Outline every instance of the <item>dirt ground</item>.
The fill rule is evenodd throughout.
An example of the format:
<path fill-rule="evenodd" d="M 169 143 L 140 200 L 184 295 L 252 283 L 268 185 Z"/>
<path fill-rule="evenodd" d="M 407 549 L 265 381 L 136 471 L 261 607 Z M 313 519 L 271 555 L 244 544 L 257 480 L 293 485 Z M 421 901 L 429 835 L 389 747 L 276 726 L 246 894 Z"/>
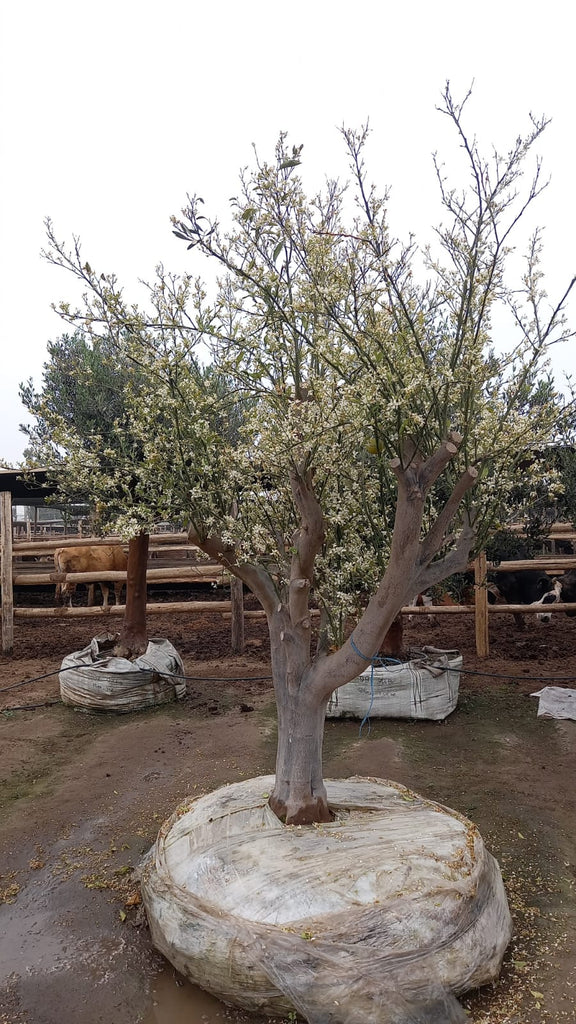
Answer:
<path fill-rule="evenodd" d="M 162 822 L 185 796 L 274 770 L 275 717 L 265 624 L 248 622 L 246 655 L 230 657 L 229 624 L 219 616 L 155 616 L 150 633 L 169 638 L 182 655 L 188 677 L 186 698 L 177 704 L 127 715 L 93 715 L 60 704 L 57 672 L 62 656 L 87 644 L 96 630 L 90 619 L 17 622 L 14 656 L 0 656 L 0 1020 L 3 1024 L 170 1024 L 258 1021 L 255 1017 L 226 1007 L 182 980 L 153 948 L 139 900 L 137 868 Z M 537 700 L 529 695 L 550 682 L 576 688 L 576 620 L 558 614 L 548 626 L 531 618 L 520 632 L 509 615 L 493 618 L 490 659 L 482 661 L 475 656 L 473 619 L 451 614 L 434 626 L 421 616 L 405 628 L 405 643 L 460 649 L 465 658 L 458 708 L 444 723 L 371 720 L 369 729 L 353 721 L 327 721 L 324 758 L 326 778 L 362 775 L 392 779 L 472 817 L 502 869 L 516 928 L 498 985 L 463 999 L 474 1024 L 576 1021 L 576 722 L 537 719 Z"/>

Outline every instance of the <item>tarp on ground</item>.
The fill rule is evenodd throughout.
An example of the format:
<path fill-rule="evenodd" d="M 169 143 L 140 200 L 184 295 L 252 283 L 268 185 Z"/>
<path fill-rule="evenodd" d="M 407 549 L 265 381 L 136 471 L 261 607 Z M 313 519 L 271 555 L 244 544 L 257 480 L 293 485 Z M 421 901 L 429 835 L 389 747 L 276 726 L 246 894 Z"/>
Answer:
<path fill-rule="evenodd" d="M 539 698 L 538 713 L 538 717 L 543 717 L 559 719 L 563 720 L 568 719 L 576 720 L 576 690 L 559 687 L 547 686 L 540 690 L 530 695 Z"/>

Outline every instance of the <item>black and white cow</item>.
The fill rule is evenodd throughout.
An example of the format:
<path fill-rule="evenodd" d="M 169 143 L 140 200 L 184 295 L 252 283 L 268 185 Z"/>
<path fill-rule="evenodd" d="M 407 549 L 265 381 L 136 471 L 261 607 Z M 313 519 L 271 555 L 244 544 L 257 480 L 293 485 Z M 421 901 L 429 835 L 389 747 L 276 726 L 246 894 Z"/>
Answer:
<path fill-rule="evenodd" d="M 570 570 L 562 576 L 554 578 L 554 584 L 555 600 L 561 603 L 576 603 L 576 570 Z M 572 617 L 576 616 L 576 611 L 566 611 L 566 615 Z M 550 602 L 553 599 L 549 598 Z"/>
<path fill-rule="evenodd" d="M 521 605 L 544 605 L 558 601 L 558 592 L 555 580 L 542 570 L 520 570 L 494 573 L 490 574 L 488 584 L 488 601 L 493 604 L 497 603 Z M 520 628 L 524 628 L 524 620 L 521 614 L 513 612 L 515 621 Z M 549 622 L 552 616 L 543 612 L 537 615 L 538 620 Z"/>

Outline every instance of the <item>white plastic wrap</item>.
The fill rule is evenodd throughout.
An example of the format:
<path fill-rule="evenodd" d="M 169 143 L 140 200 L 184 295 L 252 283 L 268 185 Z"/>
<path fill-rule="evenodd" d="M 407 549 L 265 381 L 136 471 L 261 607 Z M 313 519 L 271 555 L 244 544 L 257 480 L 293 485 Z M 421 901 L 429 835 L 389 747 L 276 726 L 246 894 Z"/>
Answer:
<path fill-rule="evenodd" d="M 168 640 L 157 638 L 150 639 L 145 654 L 133 661 L 112 656 L 108 652 L 116 638 L 109 636 L 94 638 L 86 648 L 72 653 L 63 659 L 59 676 L 61 698 L 64 703 L 78 707 L 101 711 L 134 711 L 182 698 L 187 690 L 183 678 L 173 678 L 171 674 L 184 675 L 183 664 L 176 650 Z"/>
<path fill-rule="evenodd" d="M 538 717 L 546 717 L 550 718 L 576 720 L 576 690 L 559 687 L 547 686 L 541 690 L 530 695 L 539 698 Z"/>
<path fill-rule="evenodd" d="M 388 664 L 367 669 L 346 685 L 335 690 L 328 704 L 327 717 L 334 718 L 346 717 L 365 718 L 400 718 L 440 720 L 446 718 L 457 706 L 462 657 L 458 651 L 425 647 L 408 661 L 397 664 Z"/>
<path fill-rule="evenodd" d="M 143 869 L 142 892 L 154 943 L 183 975 L 223 1000 L 259 1012 L 284 1016 L 294 1008 L 312 1024 L 435 1024 L 457 1024 L 468 1019 L 454 995 L 495 980 L 511 933 L 510 917 L 498 865 L 488 853 L 475 826 L 455 812 L 427 800 L 394 783 L 360 778 L 327 782 L 328 798 L 337 819 L 329 824 L 295 827 L 282 825 L 266 803 L 275 779 L 270 775 L 231 785 L 183 804 L 163 827 Z"/>

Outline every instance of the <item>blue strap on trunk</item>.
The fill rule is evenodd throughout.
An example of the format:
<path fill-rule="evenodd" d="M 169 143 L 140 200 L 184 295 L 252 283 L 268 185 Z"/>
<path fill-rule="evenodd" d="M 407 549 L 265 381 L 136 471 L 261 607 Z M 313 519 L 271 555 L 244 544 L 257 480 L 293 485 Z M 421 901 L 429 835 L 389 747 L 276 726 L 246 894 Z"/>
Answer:
<path fill-rule="evenodd" d="M 366 661 L 370 663 L 371 668 L 370 677 L 370 702 L 366 713 L 359 727 L 359 737 L 364 726 L 368 722 L 368 733 L 370 733 L 371 726 L 369 720 L 374 701 L 374 667 L 384 667 L 391 664 L 401 664 L 400 660 L 392 657 L 376 655 L 369 657 L 363 654 L 356 645 L 351 635 L 350 643 L 354 652 Z"/>

